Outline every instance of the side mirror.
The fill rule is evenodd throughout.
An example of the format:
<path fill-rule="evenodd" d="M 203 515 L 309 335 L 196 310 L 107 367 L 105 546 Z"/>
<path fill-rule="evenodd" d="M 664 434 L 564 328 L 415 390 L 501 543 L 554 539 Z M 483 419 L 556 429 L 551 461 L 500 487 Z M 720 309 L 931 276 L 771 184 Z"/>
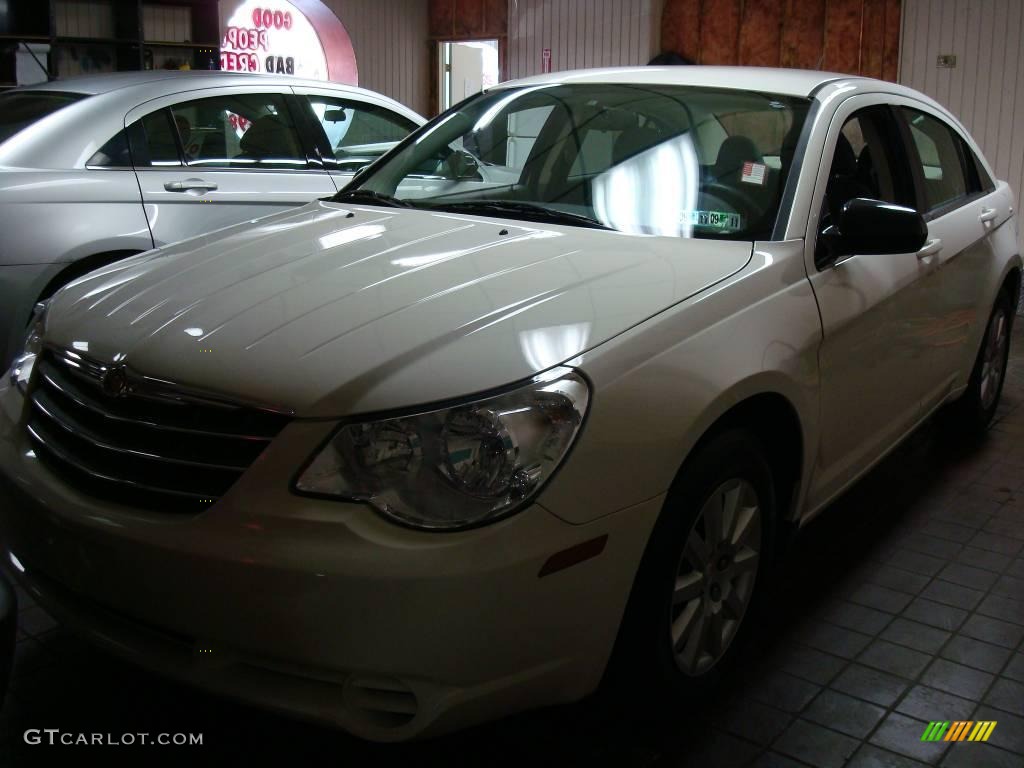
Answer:
<path fill-rule="evenodd" d="M 917 252 L 927 240 L 928 231 L 927 225 L 921 215 L 914 209 L 878 200 L 863 198 L 855 198 L 844 204 L 837 222 L 823 231 L 822 236 L 832 258 L 855 255 L 895 254 Z"/>
<path fill-rule="evenodd" d="M 454 180 L 482 180 L 479 170 L 479 164 L 476 158 L 468 152 L 461 150 L 456 150 L 447 158 L 448 176 Z"/>

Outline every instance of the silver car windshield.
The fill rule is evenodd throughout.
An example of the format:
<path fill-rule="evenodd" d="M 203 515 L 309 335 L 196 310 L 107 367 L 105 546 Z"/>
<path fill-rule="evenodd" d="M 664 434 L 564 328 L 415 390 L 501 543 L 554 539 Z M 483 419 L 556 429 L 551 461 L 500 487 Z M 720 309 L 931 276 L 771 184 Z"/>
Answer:
<path fill-rule="evenodd" d="M 558 84 L 494 90 L 466 101 L 429 124 L 410 141 L 357 178 L 338 198 L 605 228 L 631 234 L 688 238 L 763 239 L 770 236 L 810 103 L 807 99 L 747 91 L 678 86 L 618 84 Z"/>

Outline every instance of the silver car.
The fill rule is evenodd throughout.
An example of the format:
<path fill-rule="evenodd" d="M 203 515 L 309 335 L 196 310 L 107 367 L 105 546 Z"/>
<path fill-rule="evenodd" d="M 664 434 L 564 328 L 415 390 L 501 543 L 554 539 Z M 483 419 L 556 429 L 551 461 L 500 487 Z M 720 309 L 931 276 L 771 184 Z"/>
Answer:
<path fill-rule="evenodd" d="M 425 121 L 415 112 L 384 96 L 358 88 L 295 78 L 207 72 L 155 71 L 94 76 L 17 89 L 0 95 L 0 332 L 0 368 L 6 367 L 14 341 L 22 336 L 34 304 L 78 276 L 124 257 L 333 194 L 361 167 L 375 159 Z"/>

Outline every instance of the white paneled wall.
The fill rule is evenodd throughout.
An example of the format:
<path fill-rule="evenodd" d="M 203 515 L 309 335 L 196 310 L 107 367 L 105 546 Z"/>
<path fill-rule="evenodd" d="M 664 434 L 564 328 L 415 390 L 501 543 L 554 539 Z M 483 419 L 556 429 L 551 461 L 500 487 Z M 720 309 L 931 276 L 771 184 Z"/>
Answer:
<path fill-rule="evenodd" d="M 425 115 L 430 110 L 429 95 L 429 21 L 427 0 L 324 0 L 325 4 L 332 9 L 345 26 L 352 41 L 359 70 L 359 86 L 383 93 Z"/>
<path fill-rule="evenodd" d="M 109 38 L 114 36 L 114 20 L 111 2 L 102 0 L 57 0 L 55 10 L 56 35 L 63 37 L 104 37 Z"/>
<path fill-rule="evenodd" d="M 148 41 L 171 42 L 211 42 L 209 41 L 191 41 L 192 31 L 192 8 L 187 6 L 168 6 L 143 4 L 142 9 L 143 38 Z"/>
<path fill-rule="evenodd" d="M 551 71 L 595 67 L 644 65 L 658 52 L 662 0 L 509 0 L 509 48 L 508 55 L 509 75 L 513 79 L 543 72 L 543 49 L 551 50 Z"/>
<path fill-rule="evenodd" d="M 999 178 L 1009 182 L 1020 200 L 1024 193 L 1024 2 L 1020 0 L 904 0 L 900 71 L 900 82 L 924 92 L 955 113 L 978 142 Z M 956 68 L 937 67 L 937 57 L 944 54 L 956 54 Z"/>

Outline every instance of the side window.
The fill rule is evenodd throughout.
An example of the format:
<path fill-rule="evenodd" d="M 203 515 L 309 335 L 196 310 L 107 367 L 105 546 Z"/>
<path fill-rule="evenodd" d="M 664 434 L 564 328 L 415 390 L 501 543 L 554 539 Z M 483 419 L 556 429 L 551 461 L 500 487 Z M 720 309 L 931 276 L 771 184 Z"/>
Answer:
<path fill-rule="evenodd" d="M 829 171 L 819 226 L 819 232 L 836 223 L 844 205 L 854 198 L 868 198 L 913 207 L 915 203 L 914 191 L 896 148 L 900 146 L 897 127 L 887 106 L 876 106 L 859 110 L 847 119 L 839 133 Z M 827 257 L 820 240 L 816 260 L 821 265 Z"/>
<path fill-rule="evenodd" d="M 948 205 L 967 195 L 967 180 L 960 147 L 961 139 L 952 129 L 939 119 L 910 108 L 902 108 L 903 113 L 907 121 L 922 173 L 926 210 L 930 212 Z"/>
<path fill-rule="evenodd" d="M 138 123 L 131 127 L 133 159 L 136 167 L 172 167 L 181 165 L 178 147 L 173 128 L 167 110 L 159 110 L 143 117 Z"/>
<path fill-rule="evenodd" d="M 968 190 L 970 194 L 987 194 L 995 189 L 994 183 L 981 161 L 964 140 L 960 138 L 961 150 L 967 166 Z"/>
<path fill-rule="evenodd" d="M 412 121 L 385 108 L 375 105 L 336 98 L 312 95 L 307 97 L 310 106 L 323 131 L 325 141 L 333 156 L 335 169 L 354 171 L 368 164 L 392 148 L 417 127 Z"/>
<path fill-rule="evenodd" d="M 897 182 L 898 175 L 893 173 L 895 159 L 893 129 L 887 107 L 869 107 L 854 114 L 845 122 L 838 137 L 829 173 L 825 196 L 825 218 L 835 221 L 845 203 L 852 199 L 860 197 L 907 205 L 913 205 L 912 191 Z"/>
<path fill-rule="evenodd" d="M 171 118 L 188 166 L 199 167 L 242 168 L 305 168 L 307 162 L 300 138 L 283 97 L 277 94 L 242 94 L 238 95 L 224 95 L 184 102 L 170 107 Z"/>
<path fill-rule="evenodd" d="M 87 168 L 131 168 L 132 160 L 126 131 L 122 130 L 103 145 L 86 163 Z"/>

